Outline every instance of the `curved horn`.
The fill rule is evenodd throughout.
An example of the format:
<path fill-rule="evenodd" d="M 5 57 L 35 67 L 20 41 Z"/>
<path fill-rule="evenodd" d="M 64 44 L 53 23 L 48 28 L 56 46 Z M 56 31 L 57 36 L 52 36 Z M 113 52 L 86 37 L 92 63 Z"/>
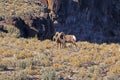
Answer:
<path fill-rule="evenodd" d="M 60 32 L 60 36 L 59 34 L 60 39 L 65 39 L 65 35 L 64 32 Z"/>
<path fill-rule="evenodd" d="M 53 41 L 57 41 L 58 37 L 59 39 L 59 34 L 61 33 L 58 32 L 57 31 L 53 37 Z"/>
<path fill-rule="evenodd" d="M 65 33 L 63 32 L 59 33 L 64 36 L 65 36 Z"/>

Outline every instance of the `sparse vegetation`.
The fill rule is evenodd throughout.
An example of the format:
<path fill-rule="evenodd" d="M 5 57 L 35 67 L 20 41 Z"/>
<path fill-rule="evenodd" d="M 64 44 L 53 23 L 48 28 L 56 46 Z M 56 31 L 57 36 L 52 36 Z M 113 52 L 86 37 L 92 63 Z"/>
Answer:
<path fill-rule="evenodd" d="M 71 48 L 57 49 L 57 47 L 54 42 L 50 41 L 51 40 L 40 41 L 33 38 L 29 39 L 25 39 L 19 38 L 21 39 L 6 37 L 2 38 L 0 38 L 1 39 L 0 48 L 0 54 L 1 52 L 0 59 L 0 69 L 4 71 L 6 69 L 14 69 L 13 73 L 14 72 L 19 71 L 15 76 L 14 74 L 14 78 L 16 78 L 16 76 L 22 77 L 20 78 L 31 78 L 31 76 L 36 78 L 48 80 L 59 79 L 61 78 L 66 79 L 72 79 L 76 80 L 76 77 L 78 77 L 78 79 L 98 79 L 98 78 L 102 79 L 108 76 L 112 76 L 114 77 L 109 77 L 111 78 L 115 78 L 119 76 L 113 76 L 116 75 L 114 74 L 118 75 L 120 74 L 119 65 L 120 65 L 119 62 L 120 58 L 119 57 L 119 52 L 120 45 L 118 44 L 96 44 L 85 42 L 77 42 L 77 44 L 80 49 L 76 51 L 73 50 L 73 48 Z M 6 76 L 3 74 L 6 74 L 10 76 L 8 78 L 13 76 L 12 74 L 4 72 L 0 72 L 0 76 L 3 76 L 2 79 Z M 26 75 L 26 77 L 24 75 L 23 77 L 20 75 L 22 70 L 23 71 L 25 71 Z"/>
<path fill-rule="evenodd" d="M 37 5 L 33 2 L 36 2 L 34 0 L 32 1 L 33 0 L 26 2 L 24 1 L 26 0 L 10 0 L 12 1 L 8 0 L 3 0 L 5 1 L 0 2 L 1 8 L 0 6 L 0 10 L 1 14 L 0 12 L 0 17 L 6 18 L 11 17 L 15 17 L 22 16 L 24 14 L 33 12 L 36 13 L 38 13 L 44 9 L 44 6 L 40 5 L 42 6 Z M 37 14 L 33 14 L 35 15 Z"/>

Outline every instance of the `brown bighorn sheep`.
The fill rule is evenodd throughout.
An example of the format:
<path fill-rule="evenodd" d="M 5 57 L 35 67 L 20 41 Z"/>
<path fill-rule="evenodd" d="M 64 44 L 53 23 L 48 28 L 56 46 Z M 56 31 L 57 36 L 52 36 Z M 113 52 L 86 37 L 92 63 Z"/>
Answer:
<path fill-rule="evenodd" d="M 56 32 L 56 33 L 53 37 L 53 41 L 57 42 L 57 46 L 60 47 L 58 48 L 65 47 L 65 34 L 62 32 Z"/>
<path fill-rule="evenodd" d="M 76 39 L 75 35 L 65 35 L 65 43 L 71 43 L 77 47 L 76 40 Z"/>
<path fill-rule="evenodd" d="M 53 40 L 58 43 L 56 44 L 59 45 L 60 43 L 60 47 L 64 46 L 65 48 L 66 44 L 67 43 L 71 43 L 77 47 L 76 41 L 76 37 L 73 35 L 66 35 L 62 32 L 56 32 L 55 36 L 53 36 Z"/>

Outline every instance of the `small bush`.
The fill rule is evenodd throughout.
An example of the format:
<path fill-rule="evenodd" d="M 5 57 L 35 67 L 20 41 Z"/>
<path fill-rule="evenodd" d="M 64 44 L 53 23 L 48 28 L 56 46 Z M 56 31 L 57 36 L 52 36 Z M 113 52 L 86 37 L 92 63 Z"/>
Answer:
<path fill-rule="evenodd" d="M 42 75 L 44 80 L 56 80 L 55 75 L 55 70 L 53 69 L 48 69 L 50 68 L 46 69 L 45 68 L 41 70 Z"/>
<path fill-rule="evenodd" d="M 16 65 L 18 67 L 24 69 L 29 66 L 30 66 L 30 63 L 23 60 L 21 60 L 17 62 Z"/>
<path fill-rule="evenodd" d="M 24 59 L 29 57 L 33 57 L 35 55 L 32 53 L 27 53 L 27 51 L 22 51 L 16 55 L 17 59 Z"/>
<path fill-rule="evenodd" d="M 4 69 L 8 67 L 4 65 L 5 64 L 0 63 L 0 71 L 4 70 Z"/>

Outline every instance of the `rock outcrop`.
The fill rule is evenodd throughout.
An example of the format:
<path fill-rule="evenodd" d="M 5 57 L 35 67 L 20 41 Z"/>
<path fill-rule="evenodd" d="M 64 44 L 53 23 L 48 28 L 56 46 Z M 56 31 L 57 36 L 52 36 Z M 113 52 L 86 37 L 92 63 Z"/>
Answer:
<path fill-rule="evenodd" d="M 40 0 L 41 4 L 42 3 L 48 8 L 50 17 L 53 21 L 54 22 L 56 20 L 60 22 L 61 23 L 65 21 L 67 10 L 67 5 L 69 1 L 65 0 Z"/>
<path fill-rule="evenodd" d="M 9 18 L 4 21 L 4 23 L 13 25 L 18 28 L 20 32 L 20 36 L 19 37 L 29 38 L 30 37 L 35 37 L 37 34 L 38 39 L 42 40 L 47 39 L 52 39 L 52 37 L 54 34 L 54 29 L 51 19 L 50 20 L 49 15 L 47 18 L 43 17 L 38 17 L 30 15 L 23 15 L 25 16 L 15 17 Z"/>

